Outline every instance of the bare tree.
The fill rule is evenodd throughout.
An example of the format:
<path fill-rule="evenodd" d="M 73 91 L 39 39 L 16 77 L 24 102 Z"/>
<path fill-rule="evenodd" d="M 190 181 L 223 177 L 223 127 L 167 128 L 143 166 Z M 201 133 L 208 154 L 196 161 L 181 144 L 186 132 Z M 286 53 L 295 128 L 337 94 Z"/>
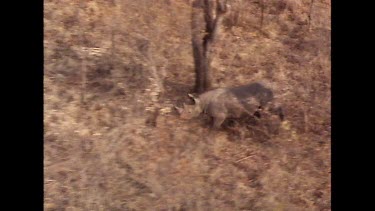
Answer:
<path fill-rule="evenodd" d="M 204 92 L 211 87 L 211 75 L 210 68 L 212 44 L 217 36 L 224 16 L 228 12 L 228 8 L 226 0 L 194 0 L 192 7 L 192 20 L 191 24 L 192 30 L 192 43 L 196 77 L 195 86 L 195 92 L 200 93 Z"/>

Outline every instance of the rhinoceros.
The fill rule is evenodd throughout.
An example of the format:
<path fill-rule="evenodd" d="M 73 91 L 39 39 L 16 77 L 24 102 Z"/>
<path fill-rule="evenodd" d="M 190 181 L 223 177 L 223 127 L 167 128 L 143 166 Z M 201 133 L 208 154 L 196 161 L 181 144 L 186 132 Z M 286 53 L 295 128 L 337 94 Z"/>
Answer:
<path fill-rule="evenodd" d="M 253 115 L 262 110 L 279 116 L 280 120 L 283 121 L 284 115 L 281 106 L 274 102 L 275 100 L 274 95 L 270 88 L 267 88 L 264 84 L 256 82 L 241 86 L 226 88 L 217 88 L 206 92 L 196 97 L 191 94 L 187 94 L 195 101 L 195 105 L 186 105 L 182 108 L 175 106 L 182 119 L 190 119 L 198 116 L 202 113 L 205 113 L 213 118 L 213 127 L 219 129 L 226 118 L 239 118 L 245 114 L 253 116 Z"/>

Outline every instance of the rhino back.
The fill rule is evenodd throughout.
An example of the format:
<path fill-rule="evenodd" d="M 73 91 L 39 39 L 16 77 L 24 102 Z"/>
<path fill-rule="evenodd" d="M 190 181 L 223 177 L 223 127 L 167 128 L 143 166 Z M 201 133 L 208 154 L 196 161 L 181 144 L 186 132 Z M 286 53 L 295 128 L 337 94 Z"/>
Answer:
<path fill-rule="evenodd" d="M 251 108 L 254 106 L 254 102 L 260 106 L 264 106 L 269 102 L 273 100 L 273 93 L 270 89 L 259 83 L 252 83 L 246 85 L 235 87 L 230 88 L 229 91 L 242 103 L 245 108 Z"/>

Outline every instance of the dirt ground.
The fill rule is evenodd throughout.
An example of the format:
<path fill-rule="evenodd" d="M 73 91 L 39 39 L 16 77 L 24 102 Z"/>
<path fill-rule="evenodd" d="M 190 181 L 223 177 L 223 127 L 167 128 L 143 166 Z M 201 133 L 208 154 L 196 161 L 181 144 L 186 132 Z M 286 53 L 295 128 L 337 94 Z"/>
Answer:
<path fill-rule="evenodd" d="M 46 211 L 53 210 L 249 210 L 253 211 L 282 210 L 331 210 L 331 121 L 330 0 L 316 0 L 311 8 L 311 0 L 265 0 L 263 21 L 260 25 L 261 9 L 259 1 L 231 0 L 231 14 L 225 19 L 219 38 L 214 45 L 212 67 L 213 83 L 214 87 L 225 87 L 259 81 L 268 81 L 283 105 L 286 121 L 280 122 L 271 118 L 262 118 L 260 124 L 245 124 L 229 122 L 230 127 L 211 131 L 208 119 L 203 116 L 189 120 L 181 120 L 172 106 L 190 102 L 186 94 L 191 92 L 194 84 L 194 69 L 190 30 L 191 8 L 187 0 L 150 1 L 146 0 L 91 1 L 45 0 L 44 11 L 44 102 L 44 206 Z M 83 95 L 85 103 L 81 101 Z"/>

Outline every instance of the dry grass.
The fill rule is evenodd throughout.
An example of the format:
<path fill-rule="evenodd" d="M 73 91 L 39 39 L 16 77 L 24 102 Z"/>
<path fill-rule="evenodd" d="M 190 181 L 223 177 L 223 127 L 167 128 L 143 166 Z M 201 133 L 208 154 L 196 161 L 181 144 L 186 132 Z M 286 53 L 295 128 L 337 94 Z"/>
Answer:
<path fill-rule="evenodd" d="M 232 1 L 232 15 L 227 19 L 219 41 L 215 45 L 213 67 L 213 85 L 218 86 L 228 86 L 262 80 L 272 82 L 275 91 L 282 99 L 286 113 L 286 121 L 281 124 L 270 119 L 264 119 L 261 124 L 248 128 L 240 124 L 231 129 L 216 131 L 209 130 L 206 118 L 184 121 L 178 118 L 172 107 L 188 100 L 186 94 L 193 88 L 194 74 L 190 37 L 190 8 L 186 1 L 136 1 L 124 0 L 114 5 L 108 1 L 82 1 L 82 10 L 73 2 L 65 0 L 46 0 L 45 5 L 45 63 L 44 90 L 45 108 L 44 119 L 45 133 L 44 138 L 45 210 L 330 210 L 330 123 L 330 1 L 315 1 L 310 30 L 306 23 L 310 0 L 266 1 L 263 27 L 259 27 L 260 10 L 256 1 Z M 80 103 L 80 55 L 86 55 L 87 75 L 86 106 Z M 115 33 L 113 46 L 111 33 Z"/>

